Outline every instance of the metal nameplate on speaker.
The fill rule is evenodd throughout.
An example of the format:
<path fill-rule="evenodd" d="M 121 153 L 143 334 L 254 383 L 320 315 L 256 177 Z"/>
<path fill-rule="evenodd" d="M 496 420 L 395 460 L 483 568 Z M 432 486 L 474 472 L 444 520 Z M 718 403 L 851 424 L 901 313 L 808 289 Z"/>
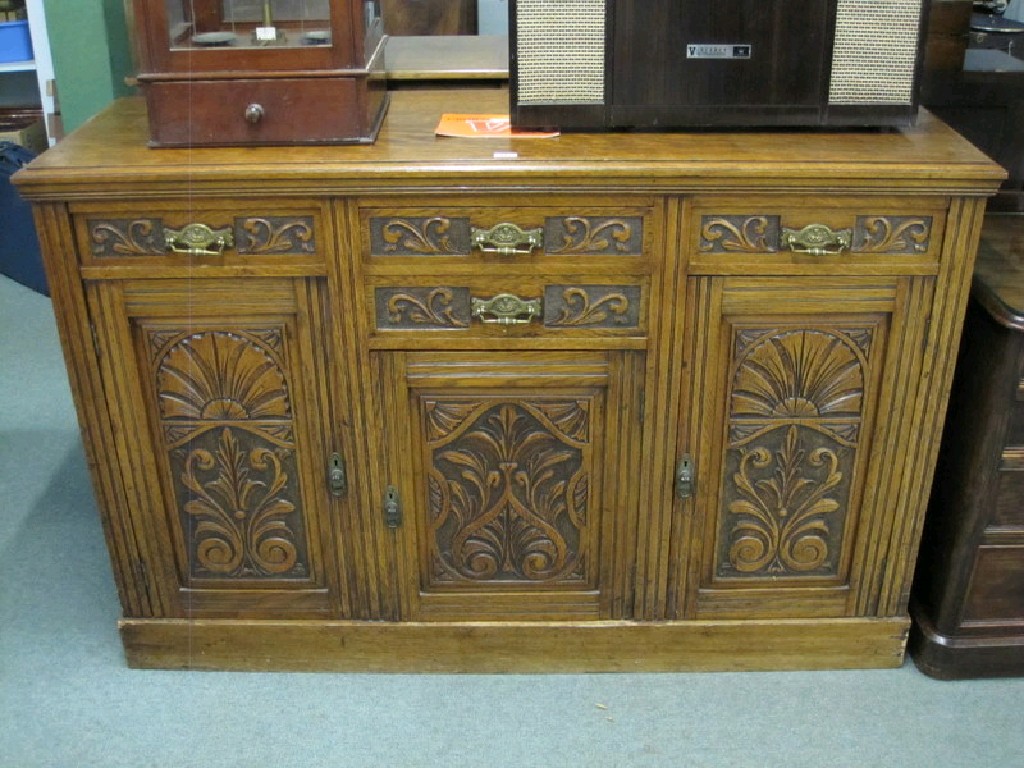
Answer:
<path fill-rule="evenodd" d="M 686 49 L 686 59 L 750 59 L 752 54 L 752 46 L 748 44 L 687 44 Z"/>

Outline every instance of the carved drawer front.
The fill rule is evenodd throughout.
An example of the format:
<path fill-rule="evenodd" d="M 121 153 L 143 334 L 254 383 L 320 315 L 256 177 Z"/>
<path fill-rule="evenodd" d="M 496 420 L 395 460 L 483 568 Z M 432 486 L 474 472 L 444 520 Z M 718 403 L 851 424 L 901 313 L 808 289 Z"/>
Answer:
<path fill-rule="evenodd" d="M 203 264 L 230 266 L 248 264 L 295 265 L 323 261 L 325 244 L 331 237 L 324 229 L 324 217 L 320 209 L 308 205 L 291 207 L 278 201 L 251 201 L 234 208 L 206 202 L 189 207 L 135 206 L 119 209 L 82 207 L 76 211 L 75 224 L 82 264 L 92 266 Z"/>
<path fill-rule="evenodd" d="M 461 281 L 457 279 L 375 286 L 369 289 L 368 304 L 372 309 L 371 324 L 378 334 L 440 332 L 472 336 L 578 335 L 582 333 L 609 336 L 638 336 L 647 332 L 647 282 L 634 280 L 609 283 L 589 280 L 544 282 L 517 280 Z"/>
<path fill-rule="evenodd" d="M 817 271 L 886 271 L 893 274 L 914 273 L 928 274 L 936 271 L 942 244 L 944 207 L 903 200 L 835 198 L 812 204 L 798 199 L 749 199 L 696 200 L 689 211 L 687 229 L 691 267 L 696 271 L 728 272 L 738 270 L 783 268 L 810 273 Z"/>
<path fill-rule="evenodd" d="M 371 206 L 360 208 L 360 221 L 363 253 L 374 263 L 384 266 L 410 259 L 423 268 L 434 269 L 439 261 L 456 263 L 468 260 L 489 260 L 504 264 L 529 264 L 539 259 L 548 264 L 556 260 L 572 261 L 610 259 L 636 265 L 652 252 L 651 240 L 656 231 L 651 222 L 652 208 L 647 204 L 633 205 L 619 201 L 598 205 L 590 198 L 574 203 L 538 206 L 536 199 L 525 198 L 520 201 L 502 200 L 500 205 L 488 207 L 468 207 L 464 200 L 452 201 L 441 198 L 422 208 Z"/>

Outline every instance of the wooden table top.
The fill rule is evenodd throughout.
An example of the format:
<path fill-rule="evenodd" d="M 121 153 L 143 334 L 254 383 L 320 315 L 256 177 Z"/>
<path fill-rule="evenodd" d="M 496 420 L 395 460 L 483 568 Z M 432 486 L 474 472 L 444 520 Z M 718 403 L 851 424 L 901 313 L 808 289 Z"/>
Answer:
<path fill-rule="evenodd" d="M 978 252 L 973 289 L 974 294 L 996 320 L 1005 326 L 1018 330 L 1024 330 L 1024 214 L 1007 213 L 1003 214 L 990 213 L 986 216 Z"/>
<path fill-rule="evenodd" d="M 467 36 L 393 36 L 388 38 L 385 54 L 385 68 L 389 81 L 456 80 L 508 80 L 508 38 L 504 36 Z"/>
<path fill-rule="evenodd" d="M 799 192 L 804 189 L 890 193 L 896 184 L 922 193 L 990 195 L 1006 172 L 943 123 L 924 111 L 916 126 L 902 130 L 826 131 L 698 131 L 564 134 L 550 140 L 513 137 L 457 139 L 435 136 L 434 130 L 442 113 L 508 113 L 508 95 L 506 89 L 450 89 L 438 90 L 396 90 L 376 144 L 370 145 L 155 149 L 147 147 L 148 132 L 144 100 L 135 96 L 117 101 L 14 176 L 22 194 L 31 199 L 61 200 L 140 193 L 178 195 L 202 192 L 252 196 L 274 192 L 337 193 L 430 185 L 440 176 L 458 175 L 467 189 L 496 188 L 542 189 L 547 186 L 664 191 L 778 190 Z"/>

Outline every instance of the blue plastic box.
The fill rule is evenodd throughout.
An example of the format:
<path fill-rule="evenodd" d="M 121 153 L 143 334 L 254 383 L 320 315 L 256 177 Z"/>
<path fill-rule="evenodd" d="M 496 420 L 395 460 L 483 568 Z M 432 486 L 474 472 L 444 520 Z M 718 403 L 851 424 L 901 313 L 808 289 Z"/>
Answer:
<path fill-rule="evenodd" d="M 16 62 L 32 60 L 34 56 L 28 26 L 27 20 L 0 23 L 0 63 Z"/>

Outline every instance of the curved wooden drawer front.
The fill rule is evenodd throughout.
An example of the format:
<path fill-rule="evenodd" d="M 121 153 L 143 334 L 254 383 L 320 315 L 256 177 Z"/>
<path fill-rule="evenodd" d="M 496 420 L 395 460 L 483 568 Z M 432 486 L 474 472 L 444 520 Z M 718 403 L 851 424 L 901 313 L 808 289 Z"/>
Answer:
<path fill-rule="evenodd" d="M 359 210 L 362 254 L 373 266 L 404 265 L 414 269 L 435 269 L 445 264 L 453 266 L 486 262 L 516 266 L 587 262 L 588 266 L 606 260 L 628 270 L 638 268 L 656 252 L 653 240 L 659 227 L 652 219 L 654 212 L 651 200 L 610 201 L 606 204 L 595 204 L 593 196 L 584 200 L 562 199 L 538 203 L 536 198 L 523 200 L 521 204 L 467 205 L 465 200 L 440 199 L 422 207 L 366 204 Z M 503 228 L 520 230 L 524 235 L 511 238 L 512 245 L 504 253 L 493 240 L 500 240 Z M 480 244 L 479 239 L 493 241 Z"/>
<path fill-rule="evenodd" d="M 808 273 L 842 271 L 852 273 L 932 274 L 937 270 L 942 247 L 946 209 L 944 200 L 909 201 L 905 200 L 828 198 L 812 206 L 792 199 L 753 198 L 696 199 L 688 206 L 685 243 L 692 271 L 709 273 L 760 272 Z M 840 251 L 836 242 L 824 244 L 817 253 L 813 245 L 788 244 L 787 232 L 797 233 L 817 225 L 824 226 L 844 242 Z"/>
<path fill-rule="evenodd" d="M 330 236 L 325 230 L 323 210 L 308 204 L 291 206 L 277 201 L 247 201 L 236 205 L 203 202 L 187 206 L 176 204 L 89 207 L 84 205 L 75 211 L 75 229 L 84 266 L 145 265 L 206 264 L 223 266 L 265 264 L 269 265 L 322 263 Z M 188 227 L 196 228 L 202 232 L 190 253 Z M 211 233 L 217 237 L 216 241 L 205 244 Z"/>

